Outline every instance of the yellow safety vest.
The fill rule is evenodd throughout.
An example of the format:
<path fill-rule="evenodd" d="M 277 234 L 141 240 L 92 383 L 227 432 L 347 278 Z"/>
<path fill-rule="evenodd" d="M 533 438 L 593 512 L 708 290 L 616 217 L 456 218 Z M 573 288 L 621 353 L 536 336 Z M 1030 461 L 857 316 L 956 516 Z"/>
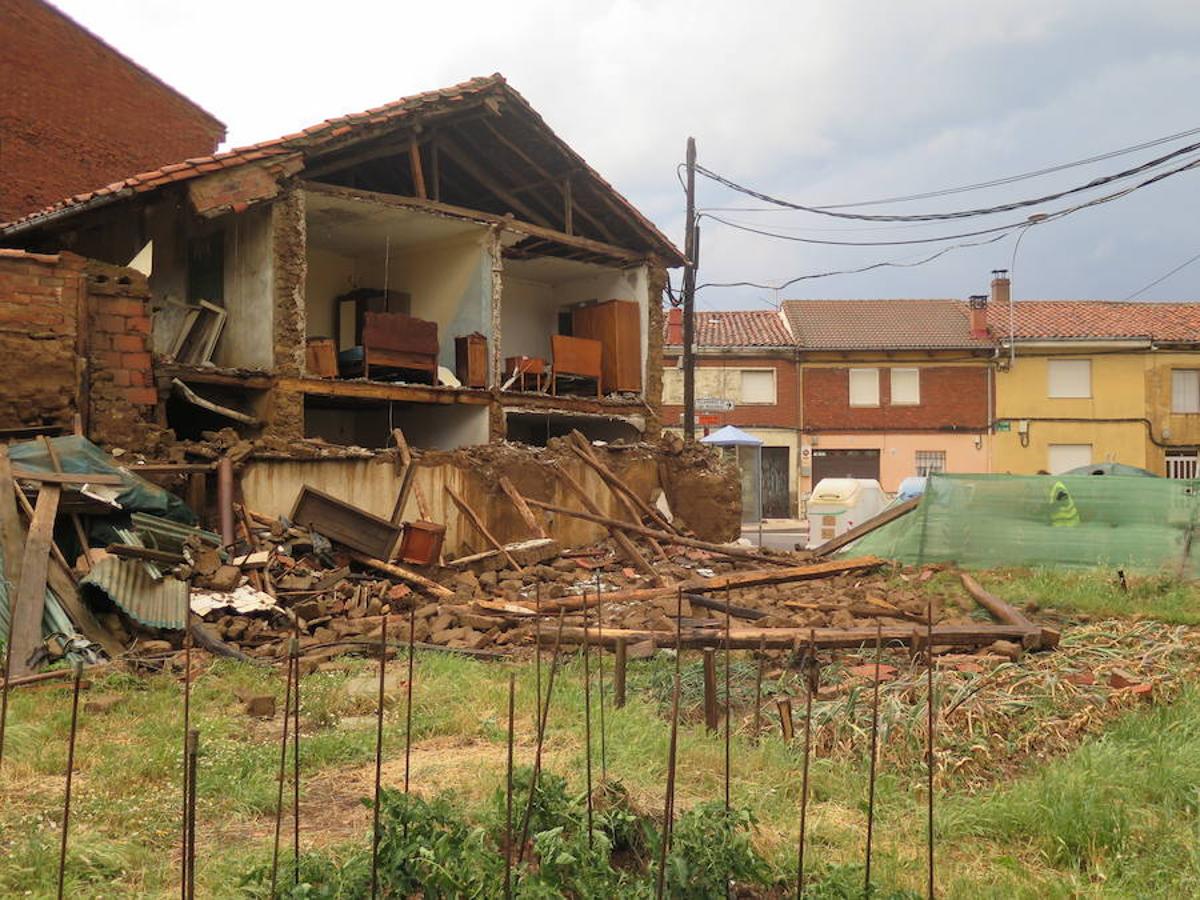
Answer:
<path fill-rule="evenodd" d="M 1056 481 L 1051 489 L 1050 498 L 1051 509 L 1050 516 L 1052 526 L 1072 527 L 1080 525 L 1080 516 L 1072 497 L 1064 484 L 1060 481 Z"/>

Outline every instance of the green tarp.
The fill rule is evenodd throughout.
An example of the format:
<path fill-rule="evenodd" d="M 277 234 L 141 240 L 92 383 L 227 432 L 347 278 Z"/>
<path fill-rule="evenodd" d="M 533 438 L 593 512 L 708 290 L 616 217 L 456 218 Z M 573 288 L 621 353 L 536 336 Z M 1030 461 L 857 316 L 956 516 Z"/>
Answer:
<path fill-rule="evenodd" d="M 1200 511 L 1200 481 L 1115 475 L 1097 476 L 1070 475 L 1050 476 L 971 475 L 931 475 L 919 506 L 911 513 L 876 530 L 840 551 L 837 556 L 871 554 L 915 565 L 931 562 L 953 562 L 968 568 L 1012 566 L 1082 568 L 1106 567 L 1196 577 L 1200 572 L 1192 537 Z"/>

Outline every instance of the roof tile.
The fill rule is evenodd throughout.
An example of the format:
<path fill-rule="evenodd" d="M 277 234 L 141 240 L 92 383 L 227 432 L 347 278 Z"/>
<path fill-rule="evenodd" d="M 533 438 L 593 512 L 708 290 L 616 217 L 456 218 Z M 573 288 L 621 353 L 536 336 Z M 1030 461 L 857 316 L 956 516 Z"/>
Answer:
<path fill-rule="evenodd" d="M 803 349 L 832 350 L 966 349 L 992 346 L 991 338 L 973 338 L 970 333 L 967 303 L 954 299 L 867 299 L 863 300 L 785 300 L 782 305 L 798 343 Z"/>
<path fill-rule="evenodd" d="M 785 348 L 794 347 L 794 340 L 783 317 L 779 312 L 754 310 L 730 310 L 726 311 L 704 311 L 696 313 L 697 347 L 744 347 Z"/>

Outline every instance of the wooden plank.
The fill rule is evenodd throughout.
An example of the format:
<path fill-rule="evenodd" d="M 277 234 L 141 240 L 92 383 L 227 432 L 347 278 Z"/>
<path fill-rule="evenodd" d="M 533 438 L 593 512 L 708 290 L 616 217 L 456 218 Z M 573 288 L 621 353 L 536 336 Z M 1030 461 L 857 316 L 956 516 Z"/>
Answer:
<path fill-rule="evenodd" d="M 356 381 L 342 381 L 318 378 L 292 377 L 278 378 L 278 388 L 285 392 L 336 398 L 348 398 L 429 404 L 453 404 L 486 405 L 491 402 L 491 394 L 486 390 Z"/>
<path fill-rule="evenodd" d="M 446 484 L 443 488 L 458 508 L 466 515 L 473 525 L 484 537 L 492 547 L 504 557 L 512 569 L 521 571 L 523 567 L 519 565 L 513 556 L 495 536 L 488 530 L 480 517 L 450 485 Z"/>
<path fill-rule="evenodd" d="M 218 415 L 249 426 L 255 427 L 261 424 L 259 419 L 235 409 L 221 405 L 198 395 L 182 381 L 174 377 L 171 381 L 171 386 L 189 403 Z"/>
<path fill-rule="evenodd" d="M 401 536 L 401 529 L 390 521 L 362 510 L 308 485 L 304 485 L 293 507 L 291 519 L 297 525 L 314 530 L 329 539 L 371 557 L 390 559 Z"/>
<path fill-rule="evenodd" d="M 642 521 L 639 511 L 627 495 L 618 489 L 609 481 L 601 475 L 602 480 L 609 491 L 619 504 L 624 507 L 632 523 L 640 525 Z M 647 541 L 656 555 L 665 562 L 670 559 L 659 542 L 654 537 L 646 537 Z M 578 447 L 568 444 L 569 448 L 586 464 L 592 464 L 590 456 Z"/>
<path fill-rule="evenodd" d="M 450 599 L 454 597 L 454 592 L 418 573 L 395 564 L 352 550 L 349 554 L 352 559 L 362 565 L 416 586 L 439 598 Z"/>
<path fill-rule="evenodd" d="M 921 497 L 916 497 L 888 509 L 850 529 L 841 535 L 823 543 L 813 551 L 813 557 L 818 558 L 823 558 L 828 556 L 867 534 L 907 514 L 918 507 Z"/>
<path fill-rule="evenodd" d="M 501 476 L 499 480 L 500 487 L 512 502 L 517 511 L 530 530 L 539 538 L 547 538 L 547 534 L 522 496 L 507 476 Z"/>
<path fill-rule="evenodd" d="M 415 135 L 410 139 L 408 150 L 410 165 L 410 172 L 414 188 L 414 193 L 418 198 L 425 199 L 427 194 L 420 153 L 420 149 Z"/>
<path fill-rule="evenodd" d="M 121 476 L 115 474 L 97 473 L 50 472 L 33 470 L 17 465 L 12 465 L 12 476 L 18 480 L 39 482 L 44 484 L 65 485 L 75 485 L 90 484 L 95 485 L 118 486 L 123 483 Z"/>
<path fill-rule="evenodd" d="M 730 649 L 747 650 L 764 649 L 788 649 L 807 646 L 810 639 L 817 649 L 851 649 L 874 645 L 877 631 L 874 627 L 845 629 L 792 627 L 786 628 L 760 628 L 742 627 L 729 630 Z M 933 645 L 970 648 L 987 646 L 998 640 L 1009 640 L 1031 648 L 1040 638 L 1039 632 L 1010 625 L 944 625 L 933 628 Z M 651 640 L 661 647 L 675 646 L 675 632 L 640 629 L 618 629 L 605 627 L 602 636 L 589 627 L 586 637 L 589 645 L 614 647 L 620 638 L 629 643 Z M 690 649 L 722 646 L 725 640 L 724 629 L 687 629 L 680 634 L 680 646 Z M 925 627 L 892 626 L 881 629 L 883 643 L 923 647 L 925 640 Z M 562 642 L 568 644 L 582 644 L 585 638 L 583 627 L 570 626 L 562 628 Z M 543 630 L 542 643 L 553 643 L 555 630 Z"/>
<path fill-rule="evenodd" d="M 10 675 L 20 676 L 33 671 L 28 662 L 42 641 L 42 622 L 54 524 L 62 488 L 55 484 L 45 484 L 39 493 L 22 556 L 21 577 L 10 608 L 10 638 L 12 642 L 12 666 Z"/>
<path fill-rule="evenodd" d="M 795 557 L 789 559 L 775 558 L 756 551 L 731 545 L 717 544 L 634 525 L 593 513 L 575 510 L 527 498 L 527 502 L 534 507 L 557 513 L 595 522 L 602 525 L 645 536 L 651 536 L 665 543 L 691 547 L 733 558 L 753 560 L 762 563 L 790 567 L 794 565 Z"/>
<path fill-rule="evenodd" d="M 731 573 L 726 575 L 703 579 L 699 578 L 688 581 L 683 586 L 686 591 L 702 593 L 721 590 L 787 583 L 823 578 L 876 568 L 886 562 L 878 557 L 866 556 L 844 560 L 828 561 L 784 568 Z"/>
<path fill-rule="evenodd" d="M 1038 647 L 1032 649 L 1047 649 L 1057 646 L 1060 633 L 1054 629 L 1040 627 L 1022 612 L 1002 599 L 983 588 L 973 577 L 966 573 L 960 573 L 961 582 L 969 594 L 985 609 L 998 620 L 1007 625 L 1037 630 L 1041 638 Z"/>
<path fill-rule="evenodd" d="M 625 531 L 638 529 L 636 527 L 600 516 L 599 508 L 578 482 L 560 466 L 554 465 L 554 471 L 576 496 L 580 502 L 595 518 L 601 524 L 605 525 L 610 535 L 627 558 L 641 571 L 660 583 L 662 579 L 629 538 Z M 537 505 L 543 505 L 533 501 L 529 501 Z"/>
<path fill-rule="evenodd" d="M 4 576 L 10 585 L 19 584 L 25 536 L 25 529 L 17 510 L 16 495 L 19 490 L 13 483 L 12 468 L 7 445 L 0 444 L 0 550 L 3 554 Z"/>
<path fill-rule="evenodd" d="M 663 531 L 669 533 L 679 533 L 679 530 L 664 518 L 661 513 L 644 500 L 623 480 L 608 467 L 600 461 L 587 438 L 577 430 L 573 430 L 568 439 L 573 442 L 572 449 L 614 489 L 623 493 L 640 510 L 641 514 L 649 518 Z"/>
<path fill-rule="evenodd" d="M 392 523 L 397 525 L 401 523 L 403 514 L 411 488 L 414 475 L 412 453 L 402 429 L 394 428 L 392 433 L 399 455 L 399 464 L 400 485 L 391 516 Z"/>
<path fill-rule="evenodd" d="M 90 572 L 92 568 L 90 544 L 80 516 L 77 512 L 70 512 L 69 517 L 82 553 L 83 567 L 84 572 Z M 43 435 L 41 438 L 55 473 L 62 474 L 63 470 L 60 459 L 50 438 Z"/>

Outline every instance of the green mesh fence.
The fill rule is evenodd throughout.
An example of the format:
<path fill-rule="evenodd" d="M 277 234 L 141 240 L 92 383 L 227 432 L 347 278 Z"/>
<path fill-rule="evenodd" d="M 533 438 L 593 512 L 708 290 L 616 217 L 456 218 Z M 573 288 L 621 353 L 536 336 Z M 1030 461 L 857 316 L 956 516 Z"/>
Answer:
<path fill-rule="evenodd" d="M 910 564 L 951 561 L 968 568 L 1011 566 L 1086 568 L 1101 566 L 1141 571 L 1159 571 L 1191 577 L 1199 575 L 1192 535 L 1200 513 L 1197 496 L 1200 481 L 1106 475 L 1094 476 L 937 475 L 930 477 L 920 505 L 912 512 L 874 531 L 840 551 L 837 556 L 872 554 Z"/>

